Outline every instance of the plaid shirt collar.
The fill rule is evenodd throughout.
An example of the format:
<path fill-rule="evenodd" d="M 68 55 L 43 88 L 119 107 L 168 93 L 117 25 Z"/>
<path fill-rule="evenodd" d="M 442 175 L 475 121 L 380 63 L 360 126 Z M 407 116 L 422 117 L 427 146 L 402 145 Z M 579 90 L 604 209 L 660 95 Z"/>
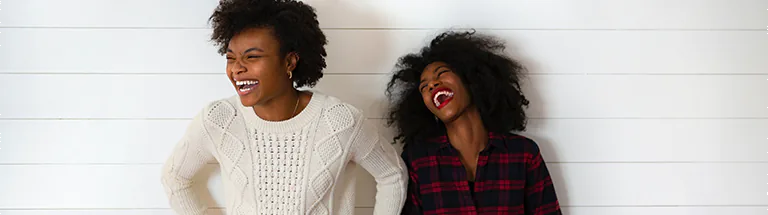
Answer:
<path fill-rule="evenodd" d="M 426 144 L 430 152 L 434 152 L 440 150 L 448 148 L 453 148 L 446 134 L 441 135 L 433 138 L 427 139 L 430 144 Z M 492 148 L 496 148 L 504 151 L 505 152 L 509 151 L 505 143 L 505 139 L 503 135 L 498 133 L 492 132 L 488 132 L 488 143 L 486 147 L 483 151 L 488 150 Z"/>

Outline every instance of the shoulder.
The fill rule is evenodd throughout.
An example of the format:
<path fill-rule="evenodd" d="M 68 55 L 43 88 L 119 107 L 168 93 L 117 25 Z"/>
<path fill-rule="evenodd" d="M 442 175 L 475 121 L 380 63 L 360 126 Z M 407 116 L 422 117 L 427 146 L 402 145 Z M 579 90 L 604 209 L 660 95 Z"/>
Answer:
<path fill-rule="evenodd" d="M 353 105 L 343 101 L 336 97 L 316 92 L 313 92 L 317 99 L 323 100 L 320 115 L 322 122 L 336 130 L 341 130 L 355 127 L 364 121 L 365 117 L 362 110 Z"/>
<path fill-rule="evenodd" d="M 428 159 L 433 153 L 429 153 L 434 150 L 438 143 L 428 142 L 427 140 L 422 142 L 411 142 L 404 144 L 401 153 L 401 157 L 408 166 L 415 167 L 413 164 L 417 161 L 423 159 Z"/>
<path fill-rule="evenodd" d="M 238 96 L 231 96 L 229 97 L 222 98 L 208 102 L 199 112 L 196 117 L 198 117 L 203 123 L 208 125 L 212 125 L 218 128 L 227 129 L 231 124 L 234 119 L 241 114 L 240 103 Z"/>
<path fill-rule="evenodd" d="M 501 140 L 502 143 L 505 147 L 513 152 L 521 152 L 531 154 L 538 154 L 540 150 L 539 145 L 536 141 L 529 137 L 523 135 L 512 133 L 492 133 L 490 136 L 491 139 Z"/>
<path fill-rule="evenodd" d="M 540 146 L 537 142 L 530 138 L 519 134 L 509 133 L 504 133 L 506 134 L 491 135 L 491 139 L 502 140 L 503 144 L 506 149 L 506 154 L 513 154 L 522 155 L 524 162 L 530 165 L 535 165 L 543 159 Z"/>

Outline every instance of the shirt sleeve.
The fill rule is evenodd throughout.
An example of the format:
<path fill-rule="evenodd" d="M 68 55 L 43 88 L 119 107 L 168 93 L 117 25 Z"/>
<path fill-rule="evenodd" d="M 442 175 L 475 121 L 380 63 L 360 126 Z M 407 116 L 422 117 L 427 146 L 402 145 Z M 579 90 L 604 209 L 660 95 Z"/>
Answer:
<path fill-rule="evenodd" d="M 380 136 L 378 132 L 370 122 L 366 122 L 364 116 L 358 115 L 356 122 L 357 126 L 355 134 L 352 139 L 353 161 L 358 164 L 375 178 L 377 191 L 375 196 L 374 215 L 390 215 L 399 213 L 404 204 L 405 200 L 407 181 L 407 172 L 403 161 L 390 143 Z"/>
<path fill-rule="evenodd" d="M 402 153 L 401 156 L 405 163 L 408 171 L 409 177 L 407 192 L 407 196 L 405 204 L 401 213 L 401 215 L 420 215 L 423 213 L 421 207 L 422 203 L 420 198 L 418 182 L 418 177 L 411 165 L 409 153 L 406 148 Z"/>
<path fill-rule="evenodd" d="M 184 135 L 174 148 L 170 156 L 164 164 L 161 175 L 162 175 L 161 181 L 169 201 L 170 206 L 176 214 L 191 215 L 205 215 L 207 207 L 193 190 L 192 186 L 195 182 L 192 178 L 208 163 L 214 161 L 214 158 L 206 146 L 211 144 L 211 140 L 204 126 L 202 112 L 193 118 Z"/>
<path fill-rule="evenodd" d="M 525 215 L 562 215 L 561 209 L 557 198 L 555 188 L 547 167 L 545 162 L 536 143 L 532 143 L 532 147 L 529 147 L 526 163 L 527 170 L 525 188 L 526 199 L 525 202 Z"/>

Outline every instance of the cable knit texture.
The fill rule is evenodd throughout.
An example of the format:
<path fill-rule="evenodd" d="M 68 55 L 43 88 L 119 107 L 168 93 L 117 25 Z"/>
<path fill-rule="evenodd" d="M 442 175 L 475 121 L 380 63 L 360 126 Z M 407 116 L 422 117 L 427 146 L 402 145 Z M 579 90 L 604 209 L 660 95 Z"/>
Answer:
<path fill-rule="evenodd" d="M 211 103 L 194 118 L 164 166 L 162 174 L 162 181 L 172 209 L 179 215 L 204 215 L 207 208 L 192 188 L 194 176 L 208 164 L 219 164 L 224 189 L 226 210 L 229 215 L 276 214 L 314 214 L 323 215 L 352 214 L 355 206 L 355 169 L 358 165 L 373 175 L 377 183 L 374 211 L 376 215 L 398 215 L 405 201 L 407 173 L 403 162 L 394 148 L 378 134 L 358 109 L 333 97 L 314 92 L 306 108 L 293 118 L 281 122 L 266 121 L 258 117 L 250 107 L 242 106 L 237 96 L 219 100 Z"/>

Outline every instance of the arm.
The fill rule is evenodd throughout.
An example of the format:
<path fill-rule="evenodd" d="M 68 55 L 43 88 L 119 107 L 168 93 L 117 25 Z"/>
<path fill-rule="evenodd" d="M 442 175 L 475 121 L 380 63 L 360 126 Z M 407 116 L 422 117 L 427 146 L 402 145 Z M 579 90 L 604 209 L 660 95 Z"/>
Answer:
<path fill-rule="evenodd" d="M 192 189 L 193 182 L 192 178 L 209 162 L 214 161 L 213 157 L 206 146 L 211 144 L 210 138 L 203 124 L 202 112 L 194 118 L 187 128 L 186 132 L 182 138 L 177 144 L 162 168 L 162 182 L 171 207 L 178 215 L 205 215 L 207 208 Z"/>
<path fill-rule="evenodd" d="M 419 191 L 418 181 L 418 177 L 411 165 L 410 158 L 407 153 L 408 152 L 406 147 L 401 155 L 402 158 L 406 164 L 407 169 L 409 174 L 409 179 L 407 191 L 407 196 L 405 204 L 401 213 L 401 215 L 419 215 L 423 214 L 421 207 L 421 203 Z"/>
<path fill-rule="evenodd" d="M 373 215 L 392 215 L 399 214 L 405 202 L 407 185 L 407 171 L 403 162 L 392 145 L 385 141 L 379 135 L 370 123 L 365 121 L 361 114 L 356 121 L 356 132 L 353 133 L 352 144 L 353 161 L 360 165 L 374 177 L 377 184 L 377 191 L 375 199 L 374 211 Z"/>
<path fill-rule="evenodd" d="M 527 169 L 525 187 L 525 215 L 562 215 L 558 200 L 556 195 L 555 188 L 547 167 L 538 147 L 534 142 L 527 152 L 530 155 L 531 159 L 526 160 L 526 165 Z"/>

